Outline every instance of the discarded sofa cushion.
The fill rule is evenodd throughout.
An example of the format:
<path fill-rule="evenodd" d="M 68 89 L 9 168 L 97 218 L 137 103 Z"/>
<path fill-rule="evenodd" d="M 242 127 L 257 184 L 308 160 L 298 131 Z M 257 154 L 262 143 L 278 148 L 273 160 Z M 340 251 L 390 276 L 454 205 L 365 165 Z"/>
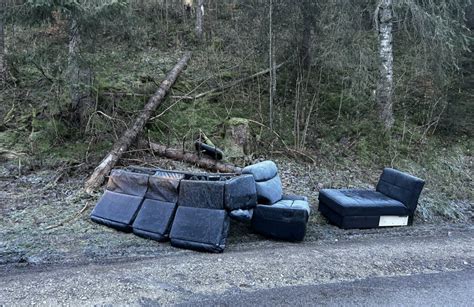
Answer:
<path fill-rule="evenodd" d="M 251 217 L 251 224 L 254 231 L 263 235 L 273 238 L 291 241 L 302 241 L 306 232 L 306 226 L 310 212 L 310 207 L 306 197 L 302 196 L 284 196 L 283 194 L 281 182 L 276 164 L 271 161 L 264 161 L 244 168 L 242 174 L 251 174 L 256 182 L 256 187 L 258 204 L 253 211 L 231 211 L 231 217 L 238 220 L 244 221 Z"/>
<path fill-rule="evenodd" d="M 421 179 L 416 177 L 391 168 L 385 168 L 383 171 L 375 190 L 389 197 L 395 199 L 403 203 L 410 211 L 413 214 L 417 206 L 419 197 L 424 186 L 425 182 Z"/>
<path fill-rule="evenodd" d="M 337 213 L 344 216 L 349 215 L 357 216 L 370 215 L 409 215 L 409 210 L 405 205 L 399 201 L 388 197 L 381 193 L 376 191 L 367 190 L 345 189 L 324 189 L 320 191 L 319 198 L 321 203 L 328 206 Z"/>
<path fill-rule="evenodd" d="M 166 202 L 150 199 L 145 199 L 139 212 L 133 224 L 133 233 L 139 236 L 159 241 L 164 241 L 169 238 L 169 234 L 174 217 L 177 206 L 177 203 Z"/>
<path fill-rule="evenodd" d="M 179 193 L 179 188 L 180 180 L 186 175 L 173 172 L 160 171 L 149 177 L 148 189 L 145 195 L 145 199 L 141 207 L 133 224 L 133 231 L 136 235 L 151 239 L 158 241 L 164 241 L 168 239 L 169 234 L 176 210 Z"/>
<path fill-rule="evenodd" d="M 283 199 L 272 205 L 259 205 L 254 209 L 251 222 L 252 224 L 252 228 L 258 233 L 272 238 L 290 241 L 301 241 L 304 239 L 306 232 L 306 227 L 310 211 L 310 206 L 306 200 L 299 199 L 295 200 L 289 199 Z"/>
<path fill-rule="evenodd" d="M 420 194 L 424 184 L 423 180 L 418 178 L 390 168 L 385 168 L 377 185 L 376 191 L 370 190 L 366 190 L 344 189 L 340 190 L 334 189 L 325 189 L 320 191 L 319 196 L 319 211 L 332 223 L 344 229 L 359 228 L 372 228 L 390 226 L 403 226 L 411 224 L 418 200 Z"/>
<path fill-rule="evenodd" d="M 256 182 L 256 186 L 258 201 L 259 204 L 266 204 L 270 205 L 280 200 L 283 194 L 281 182 L 276 165 L 273 161 L 266 161 L 245 167 L 242 171 L 242 174 L 251 174 Z"/>
<path fill-rule="evenodd" d="M 254 178 L 252 175 L 241 175 L 229 179 L 225 181 L 224 200 L 225 208 L 230 211 L 240 209 L 245 209 L 254 208 L 257 203 L 257 197 L 256 186 Z"/>
<path fill-rule="evenodd" d="M 93 210 L 90 217 L 95 222 L 120 230 L 128 232 L 132 230 L 131 226 L 141 205 L 147 190 L 148 182 L 148 175 L 144 174 L 128 172 L 123 170 L 113 170 L 109 178 L 106 191 Z"/>
<path fill-rule="evenodd" d="M 221 181 L 213 181 L 191 180 L 181 180 L 179 191 L 179 200 L 178 202 L 179 206 L 214 209 L 224 209 L 224 188 L 225 182 Z"/>
<path fill-rule="evenodd" d="M 219 210 L 211 209 L 180 206 L 177 210 L 171 230 L 170 234 L 171 244 L 176 247 L 208 252 L 212 252 L 219 253 L 224 251 L 226 243 L 229 227 L 229 218 L 226 210 Z"/>

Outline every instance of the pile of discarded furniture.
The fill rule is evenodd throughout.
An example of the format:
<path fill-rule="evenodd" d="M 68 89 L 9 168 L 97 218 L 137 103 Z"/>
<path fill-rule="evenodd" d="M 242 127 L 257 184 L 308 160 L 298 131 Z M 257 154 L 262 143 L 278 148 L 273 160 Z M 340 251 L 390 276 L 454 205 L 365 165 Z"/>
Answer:
<path fill-rule="evenodd" d="M 91 214 L 91 219 L 95 222 L 126 232 L 132 232 L 139 236 L 161 242 L 170 240 L 171 245 L 176 247 L 209 252 L 222 252 L 225 248 L 231 219 L 250 223 L 252 230 L 257 233 L 270 238 L 289 241 L 303 241 L 308 220 L 311 210 L 306 196 L 287 195 L 283 194 L 281 181 L 276 164 L 271 161 L 264 161 L 244 168 L 240 174 L 195 173 L 157 169 L 139 168 L 116 169 L 111 172 L 106 190 Z M 411 222 L 424 181 L 404 173 L 391 169 L 385 169 L 375 191 L 363 190 L 321 190 L 319 197 L 319 211 L 332 223 L 342 228 L 365 228 L 407 225 Z"/>
<path fill-rule="evenodd" d="M 222 252 L 225 248 L 231 218 L 250 221 L 254 231 L 269 237 L 292 241 L 302 241 L 305 235 L 310 208 L 306 197 L 283 195 L 281 182 L 276 165 L 270 160 L 243 168 L 242 174 L 202 174 L 156 169 L 135 169 L 113 170 L 109 178 L 106 190 L 91 214 L 91 220 L 127 232 L 158 241 L 170 240 L 171 244 L 176 247 L 212 252 Z"/>

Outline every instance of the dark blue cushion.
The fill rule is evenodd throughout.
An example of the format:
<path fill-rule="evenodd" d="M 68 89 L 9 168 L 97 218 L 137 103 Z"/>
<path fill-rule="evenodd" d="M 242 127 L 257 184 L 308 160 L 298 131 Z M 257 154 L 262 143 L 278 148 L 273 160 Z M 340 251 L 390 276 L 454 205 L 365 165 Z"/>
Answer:
<path fill-rule="evenodd" d="M 283 201 L 286 203 L 282 203 L 273 205 L 259 205 L 254 209 L 251 224 L 253 230 L 258 233 L 271 238 L 289 241 L 303 241 L 306 231 L 306 226 L 308 219 L 309 205 L 307 210 L 304 205 L 300 208 L 292 208 L 291 201 Z"/>
<path fill-rule="evenodd" d="M 389 197 L 397 200 L 401 202 L 413 213 L 416 209 L 419 197 L 424 185 L 424 180 L 391 168 L 385 168 L 380 178 L 376 188 L 377 191 Z"/>
<path fill-rule="evenodd" d="M 176 203 L 166 202 L 150 199 L 145 199 L 141 207 L 133 224 L 133 232 L 137 235 L 158 241 L 164 241 L 168 239 L 175 212 L 177 205 Z"/>
<path fill-rule="evenodd" d="M 224 188 L 225 182 L 221 181 L 212 181 L 190 180 L 181 180 L 179 191 L 179 198 L 178 202 L 179 206 L 193 207 L 197 208 L 224 209 Z"/>
<path fill-rule="evenodd" d="M 124 194 L 113 192 L 106 190 L 93 210 L 90 217 L 95 222 L 120 230 L 128 232 L 131 231 L 131 226 L 143 200 L 143 197 Z"/>
<path fill-rule="evenodd" d="M 392 215 L 409 215 L 409 210 L 404 204 L 397 200 L 390 198 L 379 192 L 368 190 L 344 189 L 322 189 L 319 194 L 319 201 L 325 204 L 335 212 L 343 216 L 369 216 Z"/>
<path fill-rule="evenodd" d="M 229 179 L 225 181 L 225 193 L 224 198 L 225 208 L 228 210 L 247 209 L 255 207 L 257 203 L 257 195 L 255 181 L 252 175 L 241 175 Z"/>
<path fill-rule="evenodd" d="M 209 252 L 223 252 L 225 248 L 226 244 L 229 227 L 229 218 L 225 210 L 219 210 L 202 208 L 184 207 L 178 207 L 174 220 L 170 234 L 171 244 L 176 247 Z"/>
<path fill-rule="evenodd" d="M 256 182 L 256 186 L 258 201 L 259 204 L 265 204 L 269 205 L 274 203 L 278 201 L 282 198 L 283 194 L 281 182 L 276 165 L 273 161 L 264 161 L 245 167 L 242 171 L 243 174 L 251 174 L 254 178 Z"/>
<path fill-rule="evenodd" d="M 108 180 L 107 189 L 93 210 L 90 217 L 95 222 L 124 231 L 128 232 L 132 230 L 131 226 L 141 205 L 148 187 L 148 174 L 137 173 L 121 170 L 113 170 Z"/>

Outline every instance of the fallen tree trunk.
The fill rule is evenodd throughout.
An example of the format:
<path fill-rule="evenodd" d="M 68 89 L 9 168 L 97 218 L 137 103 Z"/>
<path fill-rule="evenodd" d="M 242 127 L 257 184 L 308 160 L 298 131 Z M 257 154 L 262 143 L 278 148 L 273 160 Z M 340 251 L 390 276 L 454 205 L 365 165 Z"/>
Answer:
<path fill-rule="evenodd" d="M 174 84 L 178 76 L 185 67 L 191 56 L 191 52 L 187 52 L 173 68 L 168 74 L 165 79 L 161 84 L 159 88 L 150 99 L 134 122 L 133 126 L 126 130 L 125 132 L 115 144 L 113 148 L 96 168 L 85 184 L 86 191 L 90 193 L 99 187 L 103 183 L 105 178 L 123 154 L 136 138 L 138 134 L 142 129 L 151 116 L 152 114 L 163 101 L 172 85 Z"/>
<path fill-rule="evenodd" d="M 224 173 L 241 173 L 241 168 L 236 166 L 232 164 L 220 162 L 209 158 L 202 157 L 197 154 L 191 152 L 187 152 L 179 149 L 170 148 L 164 145 L 159 144 L 151 142 L 143 142 L 140 144 L 144 147 L 148 145 L 149 147 L 154 153 L 167 158 L 181 161 L 197 165 L 199 167 L 210 170 L 218 171 Z"/>

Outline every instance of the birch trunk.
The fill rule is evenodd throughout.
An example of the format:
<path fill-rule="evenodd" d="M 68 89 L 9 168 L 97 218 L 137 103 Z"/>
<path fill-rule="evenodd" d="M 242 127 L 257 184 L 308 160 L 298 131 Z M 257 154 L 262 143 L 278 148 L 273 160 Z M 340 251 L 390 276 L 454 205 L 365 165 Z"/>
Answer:
<path fill-rule="evenodd" d="M 4 17 L 3 19 L 4 11 L 4 3 L 0 4 L 0 82 L 3 82 L 6 78 L 7 72 L 5 56 L 6 52 L 5 51 L 5 43 L 4 22 Z"/>
<path fill-rule="evenodd" d="M 80 36 L 78 27 L 77 22 L 74 18 L 71 18 L 69 28 L 68 60 L 68 77 L 70 92 L 71 107 L 72 113 L 74 119 L 80 119 L 80 113 L 81 109 L 80 102 L 81 98 L 80 91 L 80 71 L 78 58 L 79 54 Z"/>
<path fill-rule="evenodd" d="M 202 40 L 203 34 L 203 28 L 204 8 L 204 0 L 199 0 L 197 1 L 196 16 L 196 25 L 195 29 L 196 31 L 196 35 L 199 40 Z"/>
<path fill-rule="evenodd" d="M 393 92 L 393 39 L 392 35 L 393 21 L 392 0 L 381 0 L 376 11 L 377 15 L 376 15 L 378 27 L 379 45 L 379 55 L 380 59 L 379 74 L 380 74 L 377 86 L 376 98 L 379 114 L 379 118 L 386 129 L 390 129 L 393 125 L 394 121 L 392 96 Z"/>
<path fill-rule="evenodd" d="M 269 78 L 270 76 L 269 93 L 269 126 L 271 131 L 273 131 L 273 112 L 274 102 L 276 90 L 276 65 L 274 49 L 273 28 L 273 0 L 270 0 L 269 5 L 269 67 L 270 73 Z"/>

